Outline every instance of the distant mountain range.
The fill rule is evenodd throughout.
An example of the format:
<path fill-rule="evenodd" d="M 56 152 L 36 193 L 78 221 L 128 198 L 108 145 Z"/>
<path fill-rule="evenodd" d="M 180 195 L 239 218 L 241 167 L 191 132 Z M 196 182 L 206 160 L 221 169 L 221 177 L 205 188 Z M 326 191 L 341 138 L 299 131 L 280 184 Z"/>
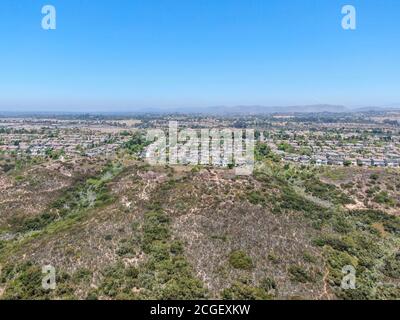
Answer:
<path fill-rule="evenodd" d="M 291 113 L 334 113 L 357 112 L 384 111 L 388 111 L 395 110 L 400 111 L 400 105 L 375 106 L 361 107 L 348 107 L 341 105 L 319 104 L 315 105 L 306 105 L 284 106 L 260 106 L 256 105 L 250 106 L 219 106 L 200 108 L 176 108 L 160 109 L 156 108 L 153 110 L 147 110 L 147 112 L 170 113 L 186 113 L 197 114 L 224 115 L 254 115 L 258 114 Z"/>
<path fill-rule="evenodd" d="M 400 104 L 395 104 L 383 106 L 348 107 L 341 105 L 319 104 L 315 105 L 276 106 L 261 106 L 257 105 L 249 106 L 222 106 L 200 107 L 150 107 L 143 108 L 137 107 L 124 111 L 119 111 L 114 107 L 110 107 L 110 111 L 66 112 L 61 111 L 45 112 L 36 112 L 0 111 L 0 116 L 6 116 L 33 115 L 37 116 L 67 114 L 110 114 L 108 115 L 117 114 L 129 115 L 148 114 L 191 114 L 224 116 L 225 115 L 250 115 L 299 113 L 335 113 L 358 112 L 385 111 L 391 111 L 393 110 L 400 111 Z"/>
<path fill-rule="evenodd" d="M 261 114 L 288 113 L 334 113 L 357 112 L 382 111 L 400 110 L 400 105 L 382 106 L 377 107 L 372 106 L 368 107 L 348 107 L 341 105 L 319 104 L 315 105 L 305 105 L 283 106 L 263 106 L 255 105 L 249 106 L 245 105 L 233 106 L 217 106 L 194 108 L 195 107 L 159 108 L 155 107 L 142 109 L 136 108 L 130 111 L 133 113 L 152 113 L 169 114 L 173 113 L 184 114 L 219 115 L 257 115 Z"/>
<path fill-rule="evenodd" d="M 247 114 L 251 115 L 258 114 L 285 113 L 297 113 L 301 112 L 308 113 L 335 112 L 345 112 L 350 110 L 345 107 L 340 105 L 315 105 L 293 106 L 245 106 L 223 107 L 225 106 L 210 107 L 203 109 L 201 109 L 200 113 L 221 114 Z"/>
<path fill-rule="evenodd" d="M 286 106 L 260 106 L 256 105 L 250 106 L 245 105 L 233 106 L 221 106 L 201 107 L 197 108 L 193 107 L 163 107 L 141 108 L 133 108 L 127 113 L 138 114 L 142 114 L 146 113 L 155 114 L 190 114 L 213 115 L 253 115 L 262 114 L 285 113 L 317 113 L 328 112 L 332 113 L 345 112 L 349 112 L 352 110 L 342 105 L 334 105 L 323 104 L 319 105 Z"/>

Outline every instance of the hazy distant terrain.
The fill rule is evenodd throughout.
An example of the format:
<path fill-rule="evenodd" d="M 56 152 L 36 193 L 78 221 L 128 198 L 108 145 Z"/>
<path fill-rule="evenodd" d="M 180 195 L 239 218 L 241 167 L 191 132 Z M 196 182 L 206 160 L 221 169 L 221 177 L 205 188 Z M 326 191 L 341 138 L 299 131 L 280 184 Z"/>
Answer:
<path fill-rule="evenodd" d="M 375 106 L 349 107 L 341 105 L 319 104 L 317 105 L 305 105 L 283 106 L 259 106 L 255 105 L 229 106 L 191 107 L 145 107 L 147 108 L 134 107 L 124 110 L 117 107 L 110 107 L 108 112 L 101 112 L 85 111 L 84 108 L 79 112 L 44 111 L 40 112 L 34 112 L 26 110 L 16 111 L 0 110 L 0 116 L 8 117 L 17 116 L 31 116 L 42 117 L 52 115 L 67 115 L 72 116 L 86 113 L 88 116 L 93 114 L 110 115 L 122 115 L 127 116 L 149 114 L 198 114 L 219 116 L 242 115 L 257 115 L 297 113 L 347 113 L 370 112 L 400 111 L 400 104 L 396 104 L 384 106 Z"/>

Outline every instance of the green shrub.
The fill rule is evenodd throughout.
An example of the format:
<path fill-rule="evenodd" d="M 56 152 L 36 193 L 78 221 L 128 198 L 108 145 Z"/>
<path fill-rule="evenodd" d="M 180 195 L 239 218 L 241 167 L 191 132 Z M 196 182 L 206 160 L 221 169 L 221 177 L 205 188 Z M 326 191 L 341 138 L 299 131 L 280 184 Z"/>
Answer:
<path fill-rule="evenodd" d="M 370 175 L 370 179 L 372 180 L 376 180 L 375 181 L 379 179 L 379 175 L 376 173 L 374 173 Z"/>
<path fill-rule="evenodd" d="M 260 288 L 264 290 L 266 291 L 264 292 L 270 292 L 268 291 L 273 290 L 277 288 L 276 282 L 271 278 L 267 277 L 265 278 L 263 278 L 260 283 Z"/>
<path fill-rule="evenodd" d="M 400 279 L 400 252 L 395 255 L 394 256 L 387 259 L 386 260 L 383 268 L 383 272 L 386 276 L 391 277 L 396 279 Z"/>
<path fill-rule="evenodd" d="M 255 287 L 245 283 L 239 282 L 235 282 L 230 288 L 224 289 L 221 293 L 221 298 L 224 300 L 269 300 L 272 298 L 264 289 Z"/>
<path fill-rule="evenodd" d="M 170 229 L 170 219 L 160 208 L 145 213 L 142 231 L 144 237 L 139 237 L 141 246 L 146 254 L 146 258 L 137 268 L 129 267 L 125 267 L 121 262 L 110 268 L 105 270 L 103 280 L 99 288 L 99 293 L 104 296 L 116 299 L 157 299 L 170 300 L 168 299 L 180 300 L 203 299 L 207 297 L 207 291 L 200 280 L 195 277 L 193 270 L 186 260 L 183 254 L 183 245 L 180 241 L 172 239 Z M 122 242 L 123 247 L 129 246 L 133 243 L 132 240 Z M 134 292 L 133 288 L 140 288 L 140 291 Z"/>
<path fill-rule="evenodd" d="M 304 252 L 303 257 L 304 261 L 307 262 L 312 263 L 316 263 L 317 261 L 316 257 L 311 254 L 308 252 Z"/>
<path fill-rule="evenodd" d="M 373 200 L 375 202 L 381 204 L 385 204 L 390 206 L 394 206 L 396 203 L 394 199 L 390 197 L 388 193 L 385 191 L 381 191 L 380 193 L 376 194 Z"/>
<path fill-rule="evenodd" d="M 251 257 L 248 256 L 245 252 L 240 250 L 232 251 L 229 257 L 229 261 L 233 268 L 240 269 L 249 270 L 253 268 L 253 263 Z"/>
<path fill-rule="evenodd" d="M 252 191 L 247 195 L 249 202 L 255 205 L 259 204 L 263 204 L 265 202 L 265 198 L 261 192 L 257 191 Z"/>
<path fill-rule="evenodd" d="M 321 182 L 318 178 L 313 177 L 306 180 L 304 184 L 306 191 L 314 196 L 319 198 L 323 200 L 329 201 L 335 204 L 351 204 L 355 202 L 349 196 L 345 194 L 338 188 L 334 185 Z"/>
<path fill-rule="evenodd" d="M 268 254 L 268 261 L 269 259 L 272 263 L 277 264 L 280 262 L 280 258 L 272 252 Z"/>
<path fill-rule="evenodd" d="M 290 279 L 295 282 L 305 283 L 314 281 L 313 277 L 302 267 L 298 265 L 291 265 L 288 270 L 290 275 Z"/>

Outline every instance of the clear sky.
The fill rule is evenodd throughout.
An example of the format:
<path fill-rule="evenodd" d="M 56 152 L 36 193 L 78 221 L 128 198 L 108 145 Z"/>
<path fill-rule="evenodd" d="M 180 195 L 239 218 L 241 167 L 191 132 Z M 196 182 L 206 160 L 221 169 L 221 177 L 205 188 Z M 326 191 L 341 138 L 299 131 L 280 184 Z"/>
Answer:
<path fill-rule="evenodd" d="M 163 107 L 196 107 L 222 105 L 286 105 L 330 103 L 354 106 L 400 104 L 400 0 L 125 0 L 0 0 L 0 110 L 57 111 L 127 111 L 134 108 Z M 44 31 L 41 27 L 41 7 L 47 4 L 55 5 L 57 12 L 57 30 Z M 341 7 L 346 4 L 353 4 L 357 11 L 357 30 L 343 30 L 341 26 Z"/>

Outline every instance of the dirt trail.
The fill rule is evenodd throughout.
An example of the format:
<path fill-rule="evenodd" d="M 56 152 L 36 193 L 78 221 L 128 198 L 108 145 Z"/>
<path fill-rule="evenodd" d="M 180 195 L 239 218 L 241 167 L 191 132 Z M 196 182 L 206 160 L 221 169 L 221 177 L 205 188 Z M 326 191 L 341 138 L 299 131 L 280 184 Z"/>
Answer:
<path fill-rule="evenodd" d="M 322 293 L 319 297 L 318 299 L 323 301 L 325 296 L 327 300 L 331 300 L 330 297 L 330 295 L 328 291 L 329 287 L 328 281 L 329 273 L 329 269 L 327 266 L 325 269 L 325 273 L 323 278 L 324 288 L 323 292 Z"/>

